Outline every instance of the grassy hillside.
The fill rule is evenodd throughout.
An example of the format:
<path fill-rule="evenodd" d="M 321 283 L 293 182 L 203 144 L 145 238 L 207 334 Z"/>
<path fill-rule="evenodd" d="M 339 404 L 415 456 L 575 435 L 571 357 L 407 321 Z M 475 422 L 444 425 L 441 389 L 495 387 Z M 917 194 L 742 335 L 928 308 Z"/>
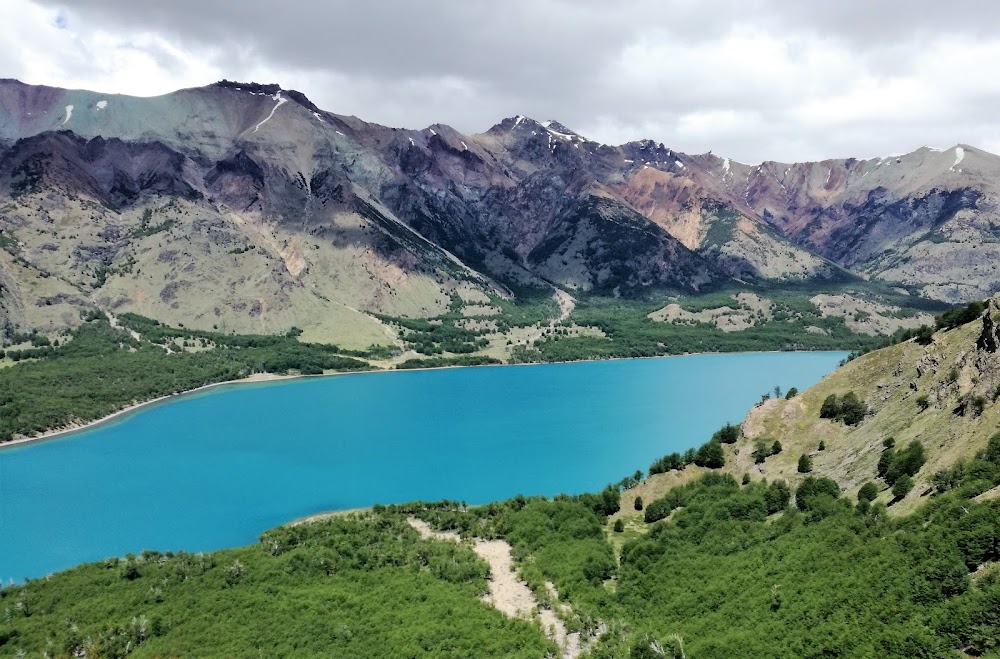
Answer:
<path fill-rule="evenodd" d="M 891 504 L 889 511 L 896 515 L 911 511 L 936 490 L 935 475 L 975 455 L 1000 428 L 1000 353 L 976 347 L 984 330 L 984 309 L 970 305 L 977 312 L 969 322 L 951 322 L 958 310 L 938 317 L 938 332 L 911 332 L 916 336 L 854 358 L 805 392 L 762 392 L 762 402 L 749 412 L 731 443 L 721 443 L 722 470 L 740 479 L 782 479 L 794 486 L 811 474 L 833 478 L 847 494 L 855 494 L 863 484 L 873 480 L 879 488 L 878 501 Z M 693 450 L 688 456 L 676 456 L 676 462 L 623 495 L 626 510 L 636 495 L 650 501 L 698 471 Z M 912 475 L 913 487 L 901 498 L 892 494 L 891 483 L 880 477 L 879 464 L 889 452 L 900 453 L 917 443 L 924 459 Z M 854 423 L 822 416 L 824 403 L 833 396 L 840 398 L 852 393 L 864 414 Z M 992 319 L 1000 317 L 1000 307 L 995 299 L 985 311 Z M 808 471 L 799 471 L 803 456 L 807 457 Z M 996 335 L 996 320 L 990 320 L 989 331 Z M 669 468 L 688 464 L 682 472 Z M 779 453 L 772 450 L 776 442 L 782 447 Z"/>
<path fill-rule="evenodd" d="M 855 492 L 864 482 L 874 479 L 888 440 L 899 449 L 917 441 L 926 451 L 926 462 L 915 476 L 915 488 L 892 508 L 909 512 L 929 491 L 935 473 L 961 459 L 970 457 L 984 448 L 989 437 L 1000 429 L 1000 354 L 976 349 L 976 343 L 983 331 L 983 320 L 978 320 L 936 333 L 926 344 L 914 339 L 856 358 L 807 391 L 790 399 L 771 399 L 753 410 L 743 423 L 743 437 L 736 445 L 729 468 L 734 473 L 796 481 L 804 476 L 798 472 L 798 461 L 804 453 L 811 458 L 814 471 L 835 478 L 847 491 Z M 842 396 L 853 391 L 868 411 L 856 426 L 820 416 L 824 401 L 832 395 Z M 782 444 L 783 451 L 756 465 L 752 450 L 759 439 L 769 444 L 776 440 Z M 888 491 L 879 500 L 891 499 Z"/>

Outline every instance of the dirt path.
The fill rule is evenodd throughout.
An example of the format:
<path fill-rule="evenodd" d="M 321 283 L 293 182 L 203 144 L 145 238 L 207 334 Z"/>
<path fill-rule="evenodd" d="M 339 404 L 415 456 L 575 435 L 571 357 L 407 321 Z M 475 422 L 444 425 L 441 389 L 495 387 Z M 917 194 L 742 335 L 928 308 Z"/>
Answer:
<path fill-rule="evenodd" d="M 563 290 L 555 287 L 553 297 L 556 301 L 560 309 L 560 313 L 558 317 L 553 319 L 547 324 L 533 326 L 532 332 L 525 337 L 527 345 L 531 345 L 544 336 L 545 332 L 552 330 L 560 323 L 569 318 L 570 315 L 574 309 L 576 301 L 570 294 Z"/>
<path fill-rule="evenodd" d="M 438 531 L 433 529 L 427 521 L 412 517 L 408 517 L 407 521 L 412 527 L 418 531 L 422 538 L 448 541 L 461 542 L 461 537 L 457 532 L 449 531 Z"/>
<path fill-rule="evenodd" d="M 510 545 L 502 540 L 486 540 L 476 539 L 472 550 L 490 566 L 489 593 L 481 599 L 512 618 L 538 619 L 546 635 L 558 645 L 563 659 L 576 659 L 583 650 L 579 632 L 569 633 L 563 621 L 550 609 L 540 609 L 538 601 L 525 582 L 519 579 L 513 563 Z M 426 522 L 412 517 L 407 520 L 425 539 L 460 542 L 461 538 L 457 533 L 436 531 Z M 551 584 L 546 584 L 553 601 L 558 603 L 558 594 Z"/>
<path fill-rule="evenodd" d="M 104 311 L 105 314 L 109 321 L 110 326 L 114 329 L 126 329 L 129 334 L 137 341 L 141 339 L 141 337 L 139 333 L 131 329 L 122 327 L 119 322 L 116 316 L 115 316 L 108 311 Z"/>
<path fill-rule="evenodd" d="M 567 319 L 575 308 L 575 299 L 567 292 L 561 289 L 556 288 L 554 292 L 554 296 L 560 309 L 560 316 L 549 325 L 551 327 Z"/>
<path fill-rule="evenodd" d="M 525 583 L 518 579 L 508 543 L 502 540 L 476 540 L 473 551 L 490 565 L 489 593 L 483 599 L 508 616 L 518 618 L 531 618 L 538 603 L 532 592 Z"/>

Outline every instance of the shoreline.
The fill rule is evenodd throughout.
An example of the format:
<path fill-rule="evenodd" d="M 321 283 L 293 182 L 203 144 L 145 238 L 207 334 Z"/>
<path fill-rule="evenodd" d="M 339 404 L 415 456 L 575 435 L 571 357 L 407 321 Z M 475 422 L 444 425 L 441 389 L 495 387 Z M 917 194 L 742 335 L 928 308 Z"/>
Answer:
<path fill-rule="evenodd" d="M 24 437 L 0 443 L 0 452 L 36 443 L 65 438 L 117 421 L 121 421 L 142 409 L 182 397 L 203 393 L 211 389 L 226 386 L 251 385 L 291 381 L 308 378 L 320 378 L 385 373 L 398 373 L 463 369 L 542 366 L 640 360 L 682 358 L 715 355 L 733 355 L 819 353 L 850 353 L 842 350 L 772 350 L 762 351 L 701 352 L 638 357 L 612 357 L 604 359 L 586 359 L 556 362 L 546 362 L 486 364 L 466 366 L 451 365 L 403 369 L 375 367 L 369 370 L 312 374 L 282 375 L 267 373 L 254 374 L 242 379 L 216 382 L 181 392 L 169 394 L 127 406 L 106 416 L 86 422 L 76 426 L 54 429 L 32 437 Z"/>
<path fill-rule="evenodd" d="M 373 369 L 369 371 L 355 371 L 315 374 L 283 375 L 265 373 L 253 374 L 245 378 L 234 380 L 228 380 L 212 383 L 181 392 L 168 394 L 130 405 L 108 415 L 75 426 L 50 430 L 36 436 L 14 439 L 0 444 L 0 451 L 28 444 L 63 438 L 70 435 L 87 431 L 99 426 L 120 420 L 148 406 L 152 406 L 178 398 L 202 393 L 210 389 L 230 385 L 243 385 L 262 384 L 306 378 L 341 376 L 377 372 L 390 369 Z"/>
<path fill-rule="evenodd" d="M 374 509 L 373 505 L 368 507 L 337 509 L 323 511 L 297 518 L 281 525 L 287 527 L 292 527 L 300 525 L 323 521 L 332 518 L 345 516 L 353 514 L 365 514 L 370 512 Z"/>

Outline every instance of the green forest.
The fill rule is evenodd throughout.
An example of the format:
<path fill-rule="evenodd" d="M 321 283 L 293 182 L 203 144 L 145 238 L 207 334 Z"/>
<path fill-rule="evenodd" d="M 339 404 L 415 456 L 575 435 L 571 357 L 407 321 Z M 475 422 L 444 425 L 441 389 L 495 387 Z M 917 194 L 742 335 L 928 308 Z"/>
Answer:
<path fill-rule="evenodd" d="M 154 321 L 127 313 L 119 318 L 122 328 L 112 328 L 105 316 L 95 313 L 59 343 L 35 340 L 38 346 L 17 351 L 15 365 L 0 369 L 0 441 L 8 441 L 16 435 L 30 435 L 75 423 L 95 420 L 136 403 L 214 383 L 246 377 L 254 373 L 303 374 L 369 369 L 368 363 L 341 354 L 335 345 L 301 343 L 295 336 L 230 335 L 166 327 Z M 128 330 L 138 333 L 138 340 Z"/>
<path fill-rule="evenodd" d="M 541 630 L 527 622 L 509 619 L 477 599 L 486 589 L 487 566 L 467 546 L 421 539 L 401 516 L 369 515 L 326 520 L 265 533 L 258 545 L 206 554 L 148 552 L 79 567 L 49 579 L 0 591 L 0 656 L 16 656 L 22 651 L 34 656 L 140 657 L 193 656 L 234 657 L 332 657 L 495 656 L 537 658 L 551 650 Z"/>
<path fill-rule="evenodd" d="M 453 502 L 377 506 L 371 511 L 268 531 L 253 546 L 204 554 L 146 552 L 91 564 L 0 591 L 0 653 L 11 656 L 153 657 L 160 656 L 544 657 L 557 651 L 536 623 L 506 618 L 481 601 L 489 570 L 466 545 L 419 538 L 405 518 L 418 515 L 437 528 L 455 530 L 467 538 L 505 538 L 510 544 L 523 576 L 542 604 L 549 601 L 548 581 L 573 608 L 561 611 L 569 630 L 583 630 L 599 637 L 588 655 L 596 659 L 691 657 L 1000 657 L 1000 501 L 975 502 L 972 498 L 1000 483 L 1000 438 L 998 434 L 979 455 L 934 476 L 935 490 L 923 506 L 906 517 L 891 517 L 884 503 L 871 503 L 886 483 L 875 478 L 851 501 L 830 478 L 807 476 L 794 491 L 782 482 L 743 479 L 713 470 L 646 506 L 658 511 L 628 531 L 608 518 L 619 510 L 620 488 L 637 482 L 630 476 L 598 493 L 548 498 L 522 496 L 476 508 Z"/>
<path fill-rule="evenodd" d="M 919 330 L 901 330 L 891 337 L 860 334 L 851 330 L 842 317 L 824 316 L 809 299 L 818 293 L 858 294 L 851 282 L 822 288 L 785 282 L 776 287 L 726 288 L 694 295 L 658 290 L 639 297 L 611 297 L 575 290 L 576 305 L 570 315 L 534 344 L 513 346 L 512 361 L 525 363 L 560 362 L 593 359 L 646 357 L 701 352 L 801 350 L 844 350 L 856 355 L 915 336 Z M 488 303 L 497 313 L 462 315 L 466 303 L 453 294 L 447 312 L 431 318 L 421 319 L 377 316 L 397 328 L 406 347 L 424 355 L 466 355 L 486 346 L 488 329 L 469 329 L 466 323 L 471 317 L 493 322 L 499 332 L 539 324 L 544 325 L 560 314 L 549 289 L 521 287 L 510 300 L 493 295 Z M 769 318 L 760 317 L 751 327 L 730 333 L 702 321 L 662 322 L 648 316 L 673 300 L 686 312 L 744 307 L 732 297 L 743 292 L 763 296 L 774 305 Z M 950 310 L 946 303 L 910 296 L 867 281 L 863 290 L 875 300 L 896 308 L 892 313 L 897 318 L 910 318 L 919 312 L 938 314 L 938 328 L 964 322 L 976 311 L 960 307 Z M 598 329 L 603 336 L 571 333 L 572 326 Z"/>
<path fill-rule="evenodd" d="M 775 304 L 772 317 L 740 331 L 726 332 L 706 322 L 660 322 L 647 316 L 665 304 L 662 298 L 640 299 L 611 298 L 591 295 L 578 295 L 576 307 L 564 326 L 574 325 L 599 329 L 605 336 L 579 336 L 557 331 L 531 346 L 519 346 L 514 355 L 518 362 L 555 362 L 588 359 L 644 357 L 700 352 L 799 350 L 842 350 L 861 354 L 886 344 L 887 337 L 863 335 L 851 331 L 841 317 L 823 317 L 808 298 L 816 292 L 811 289 L 798 290 L 788 284 L 788 290 L 755 290 Z M 678 298 L 681 309 L 690 312 L 740 306 L 732 299 L 732 294 L 749 291 L 730 290 Z M 948 306 L 929 300 L 910 299 L 895 292 L 883 298 L 889 303 L 900 305 L 900 318 L 921 311 L 940 314 Z"/>

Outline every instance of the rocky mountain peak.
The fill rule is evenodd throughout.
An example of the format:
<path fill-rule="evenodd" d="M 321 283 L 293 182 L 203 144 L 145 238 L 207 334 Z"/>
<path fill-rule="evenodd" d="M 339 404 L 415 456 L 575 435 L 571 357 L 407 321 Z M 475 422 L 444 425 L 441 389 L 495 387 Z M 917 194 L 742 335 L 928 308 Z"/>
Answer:
<path fill-rule="evenodd" d="M 531 118 L 520 114 L 512 117 L 508 117 L 491 127 L 486 133 L 488 135 L 495 135 L 506 134 L 516 130 L 520 131 L 529 129 L 537 131 L 542 127 L 541 123 Z"/>
<path fill-rule="evenodd" d="M 488 130 L 485 135 L 499 137 L 508 135 L 529 136 L 546 135 L 553 139 L 559 139 L 569 142 L 577 143 L 588 142 L 586 138 L 556 120 L 548 120 L 541 122 L 523 115 L 517 115 L 506 118 Z"/>
<path fill-rule="evenodd" d="M 230 89 L 237 91 L 245 91 L 258 94 L 265 94 L 272 95 L 282 90 L 281 85 L 274 83 L 265 83 L 247 82 L 231 81 L 224 79 L 208 86 L 210 88 L 215 87 L 217 88 Z"/>
<path fill-rule="evenodd" d="M 626 155 L 631 159 L 638 163 L 659 163 L 672 162 L 672 158 L 676 155 L 672 150 L 663 144 L 650 139 L 643 139 L 643 140 L 627 143 L 622 148 Z"/>
<path fill-rule="evenodd" d="M 568 136 L 582 138 L 580 134 L 567 127 L 563 124 L 555 120 L 550 119 L 541 123 L 542 126 L 551 132 L 555 134 Z"/>
<path fill-rule="evenodd" d="M 225 79 L 208 86 L 207 89 L 226 89 L 261 96 L 270 96 L 276 100 L 282 95 L 304 107 L 311 112 L 319 113 L 324 112 L 317 106 L 302 92 L 295 90 L 287 90 L 275 83 L 263 83 L 230 81 Z"/>

